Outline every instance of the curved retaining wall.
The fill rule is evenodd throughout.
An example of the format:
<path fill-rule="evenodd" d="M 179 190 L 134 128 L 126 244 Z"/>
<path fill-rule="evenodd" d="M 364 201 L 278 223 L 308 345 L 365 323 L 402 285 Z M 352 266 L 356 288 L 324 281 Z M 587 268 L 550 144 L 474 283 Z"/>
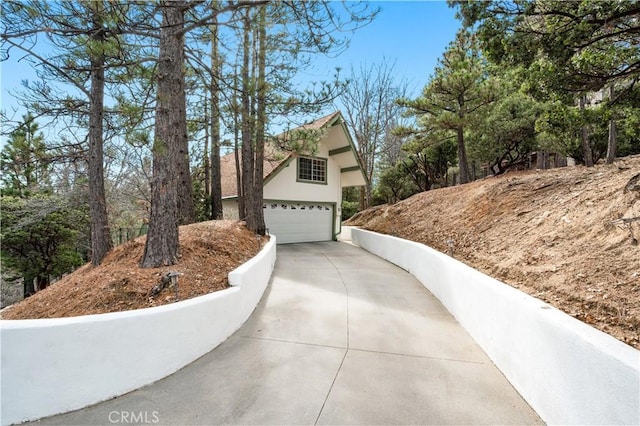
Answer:
<path fill-rule="evenodd" d="M 456 260 L 422 244 L 354 228 L 351 232 L 353 243 L 407 270 L 435 295 L 477 342 L 512 384 L 544 421 L 550 424 L 640 424 L 640 352 L 608 335 L 571 317 L 543 302 L 486 275 Z"/>
<path fill-rule="evenodd" d="M 276 257 L 275 236 L 269 241 L 258 255 L 229 274 L 230 288 L 203 296 L 158 307 L 115 313 L 56 319 L 0 321 L 1 363 L 1 420 L 3 425 L 32 420 L 77 409 L 123 394 L 166 377 L 215 348 L 242 325 L 257 305 L 270 279 Z"/>

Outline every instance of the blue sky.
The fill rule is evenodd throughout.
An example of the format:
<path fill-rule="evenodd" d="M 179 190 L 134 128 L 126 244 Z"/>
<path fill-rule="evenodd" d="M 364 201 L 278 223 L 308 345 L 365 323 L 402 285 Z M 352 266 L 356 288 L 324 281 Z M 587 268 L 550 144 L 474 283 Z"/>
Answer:
<path fill-rule="evenodd" d="M 438 59 L 446 47 L 454 38 L 461 24 L 455 18 L 455 10 L 448 7 L 445 1 L 380 1 L 371 4 L 381 8 L 381 12 L 371 24 L 356 31 L 351 37 L 349 48 L 336 58 L 318 58 L 315 68 L 310 73 L 328 73 L 336 67 L 342 67 L 341 75 L 348 75 L 352 66 L 357 70 L 362 66 L 380 63 L 384 58 L 389 63 L 395 63 L 395 70 L 399 80 L 406 79 L 411 90 L 410 96 L 418 96 L 433 71 Z M 8 92 L 19 88 L 22 80 L 35 80 L 35 73 L 31 65 L 24 60 L 18 62 L 19 55 L 13 55 L 8 61 L 0 63 L 0 71 L 1 91 L 0 106 L 9 116 L 19 119 L 24 112 L 12 113 L 12 108 L 17 107 L 17 102 Z M 1 137 L 0 146 L 5 141 Z"/>
<path fill-rule="evenodd" d="M 352 64 L 357 69 L 363 64 L 380 63 L 385 57 L 389 63 L 396 61 L 395 69 L 399 78 L 405 78 L 412 88 L 417 88 L 413 94 L 417 96 L 426 83 L 436 64 L 438 59 L 452 40 L 460 27 L 460 22 L 455 19 L 455 10 L 448 7 L 445 1 L 387 1 L 383 2 L 371 2 L 375 6 L 379 6 L 381 11 L 374 22 L 356 31 L 352 37 L 349 49 L 334 61 L 347 72 Z"/>

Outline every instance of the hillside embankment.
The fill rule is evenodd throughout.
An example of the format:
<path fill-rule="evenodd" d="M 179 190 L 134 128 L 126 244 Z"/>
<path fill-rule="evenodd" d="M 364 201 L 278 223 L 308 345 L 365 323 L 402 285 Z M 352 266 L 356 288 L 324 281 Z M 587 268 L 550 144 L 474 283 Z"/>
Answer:
<path fill-rule="evenodd" d="M 3 310 L 0 319 L 35 319 L 68 317 L 115 312 L 159 306 L 203 295 L 227 288 L 229 273 L 256 255 L 268 239 L 258 236 L 248 230 L 242 222 L 221 220 L 196 223 L 180 227 L 179 236 L 180 243 L 178 260 L 175 265 L 156 268 L 143 268 L 139 266 L 144 250 L 146 235 L 115 247 L 97 267 L 87 264 L 36 294 Z M 177 286 L 161 286 L 167 273 L 178 273 Z"/>
<path fill-rule="evenodd" d="M 544 301 L 636 348 L 640 347 L 640 155 L 619 159 L 612 165 L 599 165 L 593 168 L 567 167 L 549 170 L 509 173 L 463 185 L 424 192 L 392 205 L 378 206 L 362 212 L 350 219 L 347 224 L 423 243 L 450 255 L 481 271 Z"/>

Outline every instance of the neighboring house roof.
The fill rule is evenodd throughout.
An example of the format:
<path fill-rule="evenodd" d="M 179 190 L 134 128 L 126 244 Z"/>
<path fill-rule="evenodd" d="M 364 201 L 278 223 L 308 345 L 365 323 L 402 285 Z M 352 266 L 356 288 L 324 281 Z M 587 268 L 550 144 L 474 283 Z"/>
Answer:
<path fill-rule="evenodd" d="M 308 130 L 324 130 L 336 125 L 341 125 L 346 136 L 347 144 L 342 146 L 328 147 L 330 155 L 340 156 L 341 166 L 343 173 L 352 173 L 358 171 L 361 178 L 356 180 L 360 185 L 364 185 L 366 181 L 357 151 L 349 133 L 341 113 L 338 111 L 276 136 L 265 144 L 263 176 L 264 183 L 274 176 L 295 157 L 296 151 L 286 150 L 276 141 L 285 141 L 294 132 Z M 225 198 L 237 196 L 237 190 L 235 158 L 235 152 L 221 157 L 221 175 L 222 197 Z"/>

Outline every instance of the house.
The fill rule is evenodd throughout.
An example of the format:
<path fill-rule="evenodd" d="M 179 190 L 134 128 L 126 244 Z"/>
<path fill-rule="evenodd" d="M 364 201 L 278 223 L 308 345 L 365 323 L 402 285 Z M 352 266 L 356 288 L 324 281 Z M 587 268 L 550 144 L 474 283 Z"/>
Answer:
<path fill-rule="evenodd" d="M 266 227 L 269 233 L 276 236 L 278 243 L 288 243 L 336 240 L 341 230 L 342 215 L 341 211 L 342 187 L 365 186 L 366 179 L 352 139 L 340 112 L 335 112 L 327 116 L 273 138 L 265 148 L 264 175 L 264 214 Z M 238 219 L 238 211 L 235 154 L 231 153 L 221 158 L 221 178 L 224 219 Z M 305 139 L 313 139 L 316 143 L 306 143 Z M 302 140 L 293 141 L 296 136 Z M 288 149 L 281 149 L 284 144 Z M 291 145 L 298 145 L 294 150 Z"/>

